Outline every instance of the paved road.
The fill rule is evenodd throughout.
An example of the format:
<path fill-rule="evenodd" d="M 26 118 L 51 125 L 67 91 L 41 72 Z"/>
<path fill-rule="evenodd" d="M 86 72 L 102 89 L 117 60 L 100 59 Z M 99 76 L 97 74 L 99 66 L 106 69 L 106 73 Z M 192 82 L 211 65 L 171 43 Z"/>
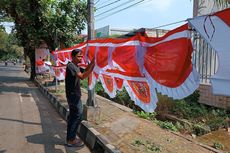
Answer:
<path fill-rule="evenodd" d="M 24 72 L 22 67 L 18 65 L 14 66 L 10 64 L 6 67 L 3 63 L 0 63 L 0 153 L 66 153 L 66 152 L 70 153 L 75 152 L 82 153 L 86 153 L 90 152 L 87 147 L 79 148 L 69 148 L 65 146 L 66 124 L 64 120 L 60 117 L 53 107 L 34 85 L 33 83 L 29 81 L 29 76 Z"/>

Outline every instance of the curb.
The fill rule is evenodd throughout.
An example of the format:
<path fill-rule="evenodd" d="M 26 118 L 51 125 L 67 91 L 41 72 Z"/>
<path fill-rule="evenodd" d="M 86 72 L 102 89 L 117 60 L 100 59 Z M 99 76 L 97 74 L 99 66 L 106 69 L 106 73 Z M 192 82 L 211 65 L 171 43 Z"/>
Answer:
<path fill-rule="evenodd" d="M 87 121 L 83 120 L 80 125 L 78 129 L 78 136 L 82 139 L 92 152 L 97 153 L 120 153 L 119 149 L 114 146 L 108 142 L 104 136 L 102 135 L 92 127 L 91 127 Z M 48 90 L 35 79 L 34 82 L 35 84 L 43 94 L 47 97 L 49 101 L 55 108 L 61 116 L 65 121 L 67 120 L 68 112 L 69 112 L 68 107 L 67 105 L 63 105 L 58 98 L 50 93 L 49 92 Z"/>

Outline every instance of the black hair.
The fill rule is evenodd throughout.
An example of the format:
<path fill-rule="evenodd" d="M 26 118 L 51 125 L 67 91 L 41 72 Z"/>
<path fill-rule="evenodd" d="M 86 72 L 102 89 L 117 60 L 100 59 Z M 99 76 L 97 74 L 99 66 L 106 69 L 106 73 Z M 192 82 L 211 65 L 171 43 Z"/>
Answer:
<path fill-rule="evenodd" d="M 73 51 L 72 49 L 71 56 L 74 57 L 75 57 L 78 53 L 82 51 L 81 49 L 74 49 Z"/>

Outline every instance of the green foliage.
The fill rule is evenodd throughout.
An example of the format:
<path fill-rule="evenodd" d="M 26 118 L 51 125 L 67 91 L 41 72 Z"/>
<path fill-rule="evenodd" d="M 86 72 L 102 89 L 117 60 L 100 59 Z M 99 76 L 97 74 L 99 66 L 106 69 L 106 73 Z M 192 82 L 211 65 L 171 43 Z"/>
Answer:
<path fill-rule="evenodd" d="M 207 121 L 207 125 L 209 126 L 212 131 L 218 130 L 219 128 L 223 127 L 228 123 L 224 120 L 226 119 L 222 117 L 217 117 L 219 116 L 212 118 L 211 119 Z"/>
<path fill-rule="evenodd" d="M 109 96 L 105 93 L 103 88 L 100 82 L 97 82 L 95 86 L 95 90 L 96 94 L 100 95 L 106 98 L 109 98 Z M 86 79 L 81 81 L 81 86 L 82 88 L 87 89 L 88 87 L 88 80 Z"/>
<path fill-rule="evenodd" d="M 195 102 L 197 103 L 199 100 L 200 95 L 198 90 L 197 89 L 194 93 L 183 99 L 187 102 L 192 102 L 190 103 Z"/>
<path fill-rule="evenodd" d="M 95 86 L 95 91 L 97 94 L 109 99 L 110 99 L 118 103 L 129 107 L 132 108 L 134 107 L 134 103 L 130 98 L 126 90 L 124 89 L 121 91 L 117 91 L 116 97 L 111 99 L 108 95 L 109 94 L 105 93 L 104 88 L 103 88 L 101 83 L 99 82 L 97 82 Z M 88 86 L 87 81 L 88 80 L 85 80 L 81 81 L 81 86 L 86 89 L 87 89 Z"/>
<path fill-rule="evenodd" d="M 207 116 L 208 112 L 207 107 L 199 103 L 198 104 L 199 96 L 199 92 L 197 91 L 196 90 L 193 94 L 187 97 L 183 100 L 179 100 L 175 101 L 175 103 L 172 108 L 172 111 L 173 113 L 181 118 L 190 119 L 197 118 L 205 116 Z"/>
<path fill-rule="evenodd" d="M 145 145 L 143 144 L 145 143 L 140 140 L 133 140 L 135 141 L 131 144 L 134 146 L 137 146 L 138 147 L 142 145 Z"/>
<path fill-rule="evenodd" d="M 155 120 L 156 114 L 157 116 L 156 112 L 151 113 L 142 111 L 135 111 L 133 112 L 139 116 L 139 117 L 149 120 Z"/>
<path fill-rule="evenodd" d="M 104 88 L 103 88 L 101 83 L 99 82 L 97 82 L 95 86 L 95 92 L 100 95 L 106 98 L 110 98 L 109 97 L 107 94 L 106 92 L 105 94 Z"/>
<path fill-rule="evenodd" d="M 167 121 L 163 121 L 155 120 L 154 122 L 161 127 L 161 128 L 166 129 L 173 131 L 178 131 L 178 130 L 175 125 L 171 122 Z"/>
<path fill-rule="evenodd" d="M 230 116 L 229 111 L 208 106 L 198 103 L 199 97 L 199 92 L 197 91 L 191 95 L 182 100 L 178 100 L 174 101 L 166 96 L 158 95 L 159 101 L 157 108 L 157 112 L 151 113 L 145 112 L 136 106 L 134 108 L 134 103 L 130 98 L 126 90 L 124 88 L 122 91 L 118 91 L 116 97 L 112 99 L 114 101 L 118 103 L 122 104 L 131 108 L 133 108 L 135 114 L 142 118 L 153 121 L 162 128 L 167 129 L 174 131 L 178 131 L 185 132 L 194 133 L 197 135 L 202 135 L 208 133 L 212 130 L 216 130 L 220 128 L 229 126 L 227 120 Z M 172 122 L 166 121 L 161 121 L 156 119 L 156 115 L 160 113 L 162 114 L 166 113 L 167 114 L 172 114 L 177 117 L 182 119 L 181 122 L 176 121 L 174 125 Z M 96 93 L 104 97 L 109 98 L 109 96 L 105 93 L 101 83 L 97 83 L 95 87 Z M 87 89 L 87 80 L 81 82 L 83 87 Z"/>
<path fill-rule="evenodd" d="M 214 142 L 213 144 L 213 148 L 220 150 L 223 150 L 224 149 L 224 145 L 218 142 Z"/>
<path fill-rule="evenodd" d="M 122 91 L 117 91 L 116 97 L 112 99 L 115 101 L 118 103 L 119 103 L 126 106 L 130 108 L 137 109 L 139 109 L 135 107 L 134 103 L 130 98 L 129 94 L 128 93 L 125 89 L 124 87 Z"/>
<path fill-rule="evenodd" d="M 157 94 L 158 100 L 156 111 L 163 114 L 167 114 L 171 110 L 173 105 L 174 105 L 174 103 L 173 99 L 165 95 Z"/>
<path fill-rule="evenodd" d="M 185 128 L 180 122 L 176 122 L 175 126 L 178 131 L 184 131 L 184 127 Z"/>
<path fill-rule="evenodd" d="M 133 140 L 135 141 L 130 144 L 136 147 L 144 147 L 145 150 L 153 152 L 161 152 L 161 146 L 156 144 L 155 143 L 148 140 L 145 141 L 137 139 L 138 140 Z"/>
<path fill-rule="evenodd" d="M 8 60 L 12 59 L 13 60 L 18 58 L 22 58 L 23 56 L 23 48 L 17 45 L 18 43 L 18 41 L 14 34 L 15 33 L 9 34 L 8 34 L 3 30 L 1 31 L 0 32 L 0 59 L 3 60 Z"/>
<path fill-rule="evenodd" d="M 81 87 L 85 89 L 87 89 L 88 85 L 88 83 L 86 79 L 81 81 L 80 80 Z"/>
<path fill-rule="evenodd" d="M 211 132 L 210 126 L 209 128 L 207 125 L 206 125 L 202 123 L 197 123 L 193 125 L 193 133 L 199 136 L 202 135 L 207 134 L 207 133 Z"/>
<path fill-rule="evenodd" d="M 193 124 L 191 131 L 197 135 L 202 135 L 208 133 L 212 130 L 218 130 L 219 128 L 226 127 L 228 126 L 228 122 L 225 120 L 230 117 L 228 116 L 230 115 L 227 111 L 227 110 L 220 109 L 198 103 L 199 96 L 199 92 L 195 92 L 190 96 L 188 97 L 183 100 L 177 100 L 174 104 L 170 112 L 180 118 L 186 119 Z"/>
<path fill-rule="evenodd" d="M 41 6 L 41 11 L 42 15 L 40 17 L 41 21 L 43 25 L 43 28 L 41 32 L 44 40 L 46 40 L 46 41 L 52 49 L 59 46 L 61 42 L 64 46 L 64 47 L 68 47 L 72 45 L 76 44 L 76 40 L 75 35 L 80 33 L 85 27 L 87 11 L 86 6 L 86 1 L 69 0 L 63 1 L 40 0 L 39 3 Z"/>
<path fill-rule="evenodd" d="M 75 35 L 80 33 L 84 29 L 85 25 L 86 17 L 86 2 L 83 0 L 80 1 L 76 0 L 66 0 L 62 1 L 58 0 L 0 0 L 0 16 L 9 17 L 14 21 L 15 25 L 15 30 L 18 40 L 20 40 L 20 45 L 24 47 L 26 55 L 30 58 L 31 68 L 31 74 L 30 78 L 32 81 L 35 77 L 35 48 L 40 45 L 41 41 L 45 41 L 48 46 L 48 48 L 52 51 L 58 47 L 68 47 L 76 42 Z"/>
<path fill-rule="evenodd" d="M 154 152 L 161 152 L 161 147 L 160 146 L 155 144 L 156 143 L 147 143 L 147 150 Z"/>

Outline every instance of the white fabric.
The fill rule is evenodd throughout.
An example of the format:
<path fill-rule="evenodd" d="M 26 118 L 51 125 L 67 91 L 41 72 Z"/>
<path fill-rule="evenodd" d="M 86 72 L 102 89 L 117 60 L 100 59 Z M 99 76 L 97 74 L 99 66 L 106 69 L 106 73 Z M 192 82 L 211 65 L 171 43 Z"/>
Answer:
<path fill-rule="evenodd" d="M 194 67 L 192 71 L 190 74 L 186 80 L 185 80 L 183 84 L 175 88 L 172 88 L 164 86 L 158 83 L 154 80 L 152 78 L 145 69 L 144 72 L 147 79 L 149 82 L 150 86 L 152 85 L 156 88 L 158 92 L 162 93 L 164 95 L 168 95 L 168 96 L 173 98 L 174 99 L 181 99 L 185 97 L 186 97 L 191 94 L 198 88 L 199 84 L 199 75 Z"/>
<path fill-rule="evenodd" d="M 215 16 L 210 16 L 209 19 L 206 19 L 207 16 L 203 16 L 199 17 L 189 20 L 190 25 L 195 28 L 197 32 L 199 32 L 204 39 L 214 48 L 217 53 L 218 57 L 218 68 L 217 73 L 212 76 L 211 79 L 212 86 L 213 92 L 214 94 L 218 94 L 228 96 L 230 96 L 230 27 L 218 17 L 214 15 Z"/>

